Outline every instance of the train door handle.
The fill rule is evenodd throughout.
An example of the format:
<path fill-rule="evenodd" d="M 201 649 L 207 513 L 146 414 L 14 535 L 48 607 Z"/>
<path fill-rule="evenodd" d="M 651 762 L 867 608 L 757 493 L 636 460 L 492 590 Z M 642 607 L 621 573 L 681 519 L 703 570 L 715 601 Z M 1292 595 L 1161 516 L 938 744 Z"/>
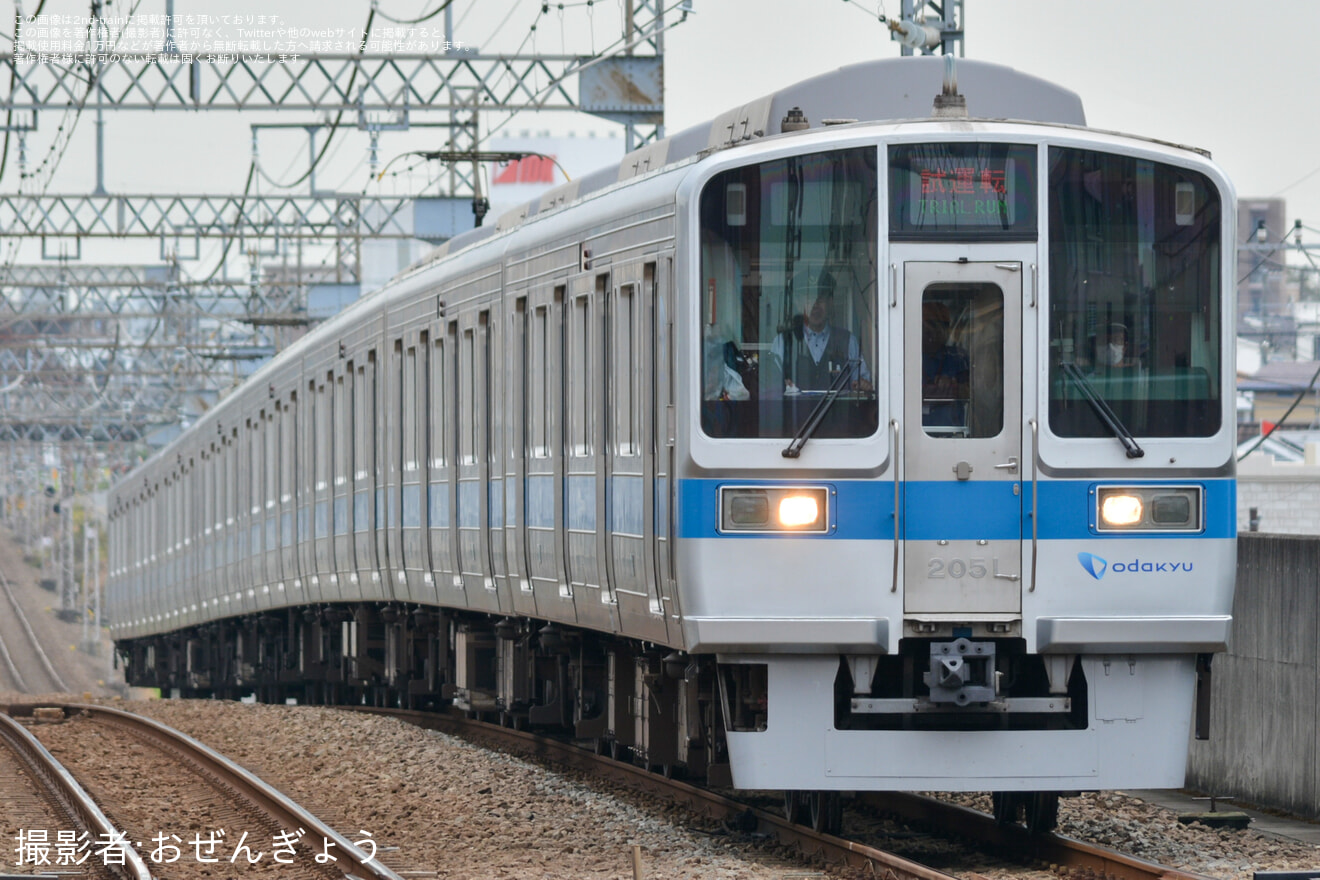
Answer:
<path fill-rule="evenodd" d="M 1018 459 L 1015 457 L 1010 457 L 1007 462 L 994 465 L 994 469 L 999 469 L 1006 470 L 1010 473 L 1017 473 L 1018 469 Z"/>

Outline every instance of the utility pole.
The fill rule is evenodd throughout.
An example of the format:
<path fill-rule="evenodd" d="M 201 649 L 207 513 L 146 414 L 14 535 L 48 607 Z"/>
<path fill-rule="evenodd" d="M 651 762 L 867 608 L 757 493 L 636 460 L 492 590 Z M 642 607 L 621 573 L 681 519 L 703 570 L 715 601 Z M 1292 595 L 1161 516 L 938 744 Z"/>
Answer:
<path fill-rule="evenodd" d="M 88 654 L 95 655 L 99 652 L 100 636 L 100 610 L 101 588 L 98 529 L 90 526 L 90 508 L 85 508 L 84 515 L 83 588 L 82 631 L 80 642 L 80 650 Z"/>

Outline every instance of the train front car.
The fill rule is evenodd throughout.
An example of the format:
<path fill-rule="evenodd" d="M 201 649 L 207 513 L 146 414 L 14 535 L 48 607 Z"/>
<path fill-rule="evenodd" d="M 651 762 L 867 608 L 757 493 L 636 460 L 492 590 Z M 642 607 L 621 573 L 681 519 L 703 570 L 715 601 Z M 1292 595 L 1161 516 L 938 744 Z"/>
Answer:
<path fill-rule="evenodd" d="M 1193 717 L 1204 718 L 1209 656 L 1227 645 L 1235 564 L 1233 318 L 1234 197 L 1230 184 L 1204 154 L 1158 143 L 1061 125 L 936 120 L 817 129 L 713 156 L 686 189 L 689 362 L 702 365 L 688 383 L 677 502 L 684 635 L 691 652 L 715 654 L 733 779 L 738 788 L 787 790 L 789 810 L 807 804 L 828 823 L 840 790 L 992 790 L 1002 819 L 1026 810 L 1029 825 L 1051 827 L 1060 791 L 1182 785 Z"/>

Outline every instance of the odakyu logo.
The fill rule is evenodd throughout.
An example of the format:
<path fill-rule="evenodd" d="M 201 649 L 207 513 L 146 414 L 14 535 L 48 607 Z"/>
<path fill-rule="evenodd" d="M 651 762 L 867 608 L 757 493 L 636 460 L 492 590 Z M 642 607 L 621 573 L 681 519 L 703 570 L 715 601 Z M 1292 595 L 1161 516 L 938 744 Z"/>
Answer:
<path fill-rule="evenodd" d="M 1083 568 L 1094 578 L 1098 580 L 1104 576 L 1108 567 L 1108 562 L 1104 559 L 1087 552 L 1082 552 L 1078 554 L 1078 559 Z"/>
<path fill-rule="evenodd" d="M 1082 567 L 1096 580 L 1100 580 L 1107 572 L 1120 573 L 1163 573 L 1192 572 L 1195 565 L 1191 562 L 1157 562 L 1143 561 L 1138 558 L 1131 561 L 1110 563 L 1105 559 L 1088 552 L 1079 552 L 1077 558 Z"/>

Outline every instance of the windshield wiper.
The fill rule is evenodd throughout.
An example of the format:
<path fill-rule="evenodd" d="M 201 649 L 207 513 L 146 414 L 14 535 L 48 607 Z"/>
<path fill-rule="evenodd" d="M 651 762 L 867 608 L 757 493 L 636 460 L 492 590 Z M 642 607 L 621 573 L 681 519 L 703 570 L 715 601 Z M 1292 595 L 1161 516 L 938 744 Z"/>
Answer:
<path fill-rule="evenodd" d="M 802 448 L 823 420 L 829 409 L 853 373 L 854 361 L 849 361 L 846 367 L 840 371 L 824 394 L 810 413 L 789 444 L 782 452 L 784 458 L 798 458 Z"/>
<path fill-rule="evenodd" d="M 1134 436 L 1111 409 L 1108 404 L 1078 367 L 1072 363 L 1065 363 L 1060 365 L 1065 374 L 1075 383 L 1098 416 L 1124 447 L 1128 458 L 1140 458 L 1144 456 L 1144 451 L 1138 444 Z"/>

